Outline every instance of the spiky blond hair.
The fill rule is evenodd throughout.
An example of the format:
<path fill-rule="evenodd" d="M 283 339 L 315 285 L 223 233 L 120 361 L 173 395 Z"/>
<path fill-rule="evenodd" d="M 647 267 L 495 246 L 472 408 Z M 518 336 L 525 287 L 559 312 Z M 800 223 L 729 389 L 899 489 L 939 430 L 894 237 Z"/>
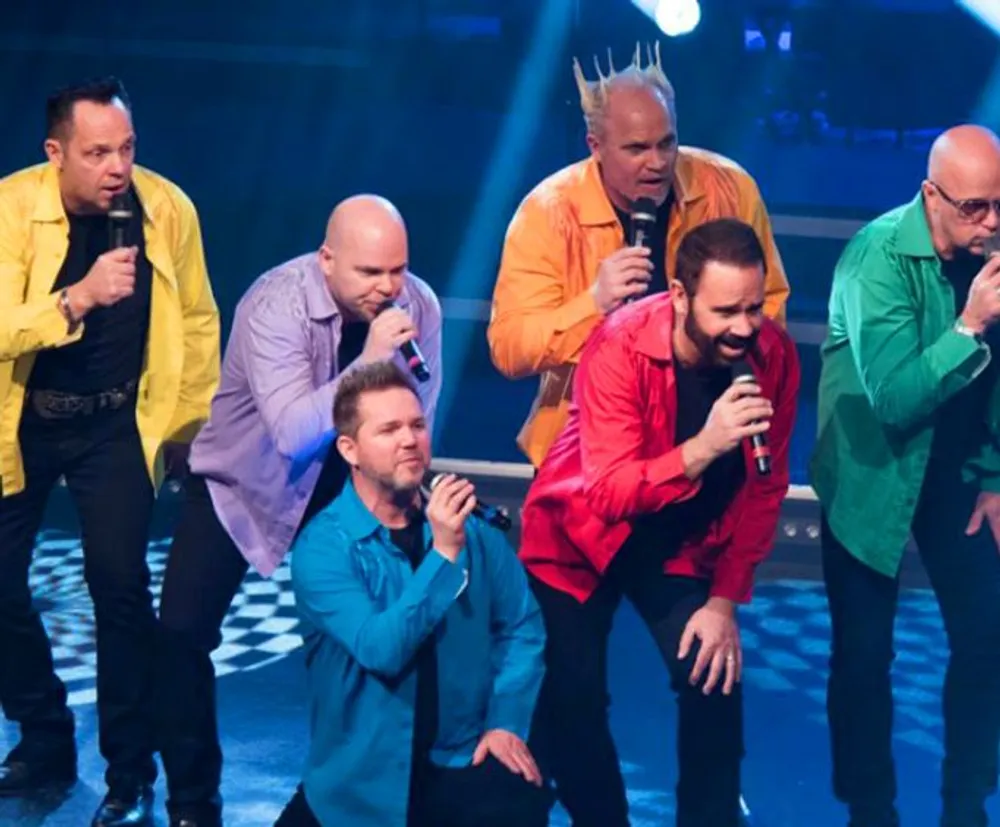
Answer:
<path fill-rule="evenodd" d="M 662 67 L 659 44 L 657 41 L 652 48 L 646 44 L 646 66 L 642 66 L 642 43 L 637 43 L 631 63 L 620 72 L 615 69 L 610 47 L 608 51 L 608 73 L 604 73 L 595 55 L 594 61 L 598 80 L 588 82 L 579 61 L 575 57 L 573 63 L 574 75 L 579 92 L 584 119 L 589 133 L 596 133 L 600 131 L 610 91 L 616 86 L 626 83 L 649 87 L 659 92 L 669 107 L 674 108 L 674 90 Z"/>

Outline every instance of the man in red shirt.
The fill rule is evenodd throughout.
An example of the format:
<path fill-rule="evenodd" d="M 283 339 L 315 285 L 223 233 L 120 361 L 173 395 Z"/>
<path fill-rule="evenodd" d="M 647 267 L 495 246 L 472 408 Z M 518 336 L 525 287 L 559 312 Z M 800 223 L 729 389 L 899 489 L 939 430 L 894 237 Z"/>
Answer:
<path fill-rule="evenodd" d="M 647 298 L 618 310 L 592 333 L 574 377 L 574 400 L 567 425 L 542 465 L 524 506 L 520 557 L 527 568 L 547 627 L 546 674 L 537 708 L 532 747 L 544 770 L 555 780 L 561 801 L 577 827 L 628 827 L 624 785 L 608 723 L 607 646 L 613 615 L 622 597 L 629 599 L 652 633 L 668 667 L 679 704 L 677 827 L 735 827 L 740 821 L 740 764 L 743 756 L 740 640 L 734 607 L 749 599 L 754 570 L 771 548 L 789 477 L 788 456 L 800 376 L 795 344 L 780 327 L 765 317 L 765 254 L 751 226 L 732 218 L 697 226 L 682 239 L 670 292 Z M 770 451 L 770 474 L 758 472 L 750 437 L 764 434 Z M 733 382 L 735 364 L 749 365 L 756 382 Z"/>

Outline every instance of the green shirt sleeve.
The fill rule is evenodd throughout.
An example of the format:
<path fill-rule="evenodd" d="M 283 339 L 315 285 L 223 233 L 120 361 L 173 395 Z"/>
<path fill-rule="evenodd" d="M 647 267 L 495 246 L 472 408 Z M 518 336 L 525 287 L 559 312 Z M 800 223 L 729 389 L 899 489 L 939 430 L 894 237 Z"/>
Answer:
<path fill-rule="evenodd" d="M 950 326 L 933 342 L 925 346 L 921 338 L 921 313 L 909 291 L 901 262 L 883 248 L 870 248 L 840 262 L 847 272 L 840 273 L 841 304 L 848 340 L 862 384 L 878 421 L 887 426 L 905 428 L 928 416 L 950 397 L 967 385 L 981 373 L 990 361 L 990 349 L 971 337 L 958 333 Z"/>

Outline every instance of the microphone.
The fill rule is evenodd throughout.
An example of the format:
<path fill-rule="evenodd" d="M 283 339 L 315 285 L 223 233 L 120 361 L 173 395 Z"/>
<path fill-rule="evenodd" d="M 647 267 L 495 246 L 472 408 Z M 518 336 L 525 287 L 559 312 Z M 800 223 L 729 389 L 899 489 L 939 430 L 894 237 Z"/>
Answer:
<path fill-rule="evenodd" d="M 128 191 L 113 196 L 108 214 L 109 222 L 109 249 L 118 249 L 126 246 L 126 230 L 133 216 L 131 200 Z"/>
<path fill-rule="evenodd" d="M 757 472 L 762 476 L 771 474 L 771 459 L 770 450 L 764 434 L 756 434 L 751 437 L 752 454 L 754 458 Z M 741 360 L 733 365 L 733 383 L 755 383 L 756 379 L 750 366 L 746 361 Z"/>
<path fill-rule="evenodd" d="M 427 366 L 423 355 L 415 341 L 411 340 L 401 344 L 400 351 L 406 362 L 408 367 L 417 380 L 421 382 L 427 382 L 432 377 Z M 397 305 L 391 300 L 384 303 L 379 310 L 379 313 Z"/>
<path fill-rule="evenodd" d="M 478 501 L 472 513 L 494 527 L 506 532 L 511 528 L 512 522 L 507 509 L 501 506 L 492 506 Z M 421 491 L 425 499 L 429 498 L 432 491 L 444 478 L 446 474 L 427 469 L 421 487 Z"/>
<path fill-rule="evenodd" d="M 657 206 L 651 198 L 640 198 L 633 202 L 630 216 L 631 220 L 631 225 L 629 237 L 629 246 L 642 247 L 655 229 Z M 631 296 L 625 300 L 627 304 L 635 300 L 636 296 Z"/>
<path fill-rule="evenodd" d="M 633 202 L 631 214 L 631 223 L 630 246 L 642 247 L 650 236 L 655 227 L 657 207 L 654 201 L 649 198 L 641 198 Z"/>

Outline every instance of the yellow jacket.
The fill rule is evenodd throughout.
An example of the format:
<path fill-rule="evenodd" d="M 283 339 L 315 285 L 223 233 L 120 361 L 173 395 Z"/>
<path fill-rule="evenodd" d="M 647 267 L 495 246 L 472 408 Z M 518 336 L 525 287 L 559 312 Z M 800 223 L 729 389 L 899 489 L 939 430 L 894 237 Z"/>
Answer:
<path fill-rule="evenodd" d="M 562 169 L 540 183 L 521 203 L 508 229 L 498 278 L 494 291 L 488 335 L 492 362 L 509 379 L 541 374 L 539 392 L 518 438 L 518 445 L 537 468 L 566 422 L 574 367 L 589 335 L 602 318 L 591 292 L 600 262 L 625 244 L 624 231 L 601 182 L 598 164 L 591 157 Z M 765 314 L 783 323 L 789 288 L 764 204 L 754 180 L 731 159 L 700 149 L 681 147 L 677 159 L 674 187 L 676 205 L 669 218 L 665 267 L 672 274 L 681 239 L 689 230 L 708 221 L 724 217 L 740 218 L 754 227 L 765 250 L 767 269 Z"/>
<path fill-rule="evenodd" d="M 143 373 L 138 386 L 137 424 L 153 487 L 158 490 L 163 478 L 161 447 L 165 441 L 190 442 L 207 416 L 220 373 L 220 335 L 218 311 L 208 278 L 197 213 L 191 201 L 178 186 L 151 171 L 136 166 L 132 177 L 144 210 L 143 222 L 147 255 L 153 270 L 150 322 Z M 69 225 L 61 199 L 56 169 L 48 163 L 24 169 L 0 180 L 0 486 L 5 497 L 22 491 L 25 483 L 18 431 L 29 377 L 37 350 L 68 345 L 82 337 L 86 322 L 70 334 L 52 288 L 67 253 Z"/>

